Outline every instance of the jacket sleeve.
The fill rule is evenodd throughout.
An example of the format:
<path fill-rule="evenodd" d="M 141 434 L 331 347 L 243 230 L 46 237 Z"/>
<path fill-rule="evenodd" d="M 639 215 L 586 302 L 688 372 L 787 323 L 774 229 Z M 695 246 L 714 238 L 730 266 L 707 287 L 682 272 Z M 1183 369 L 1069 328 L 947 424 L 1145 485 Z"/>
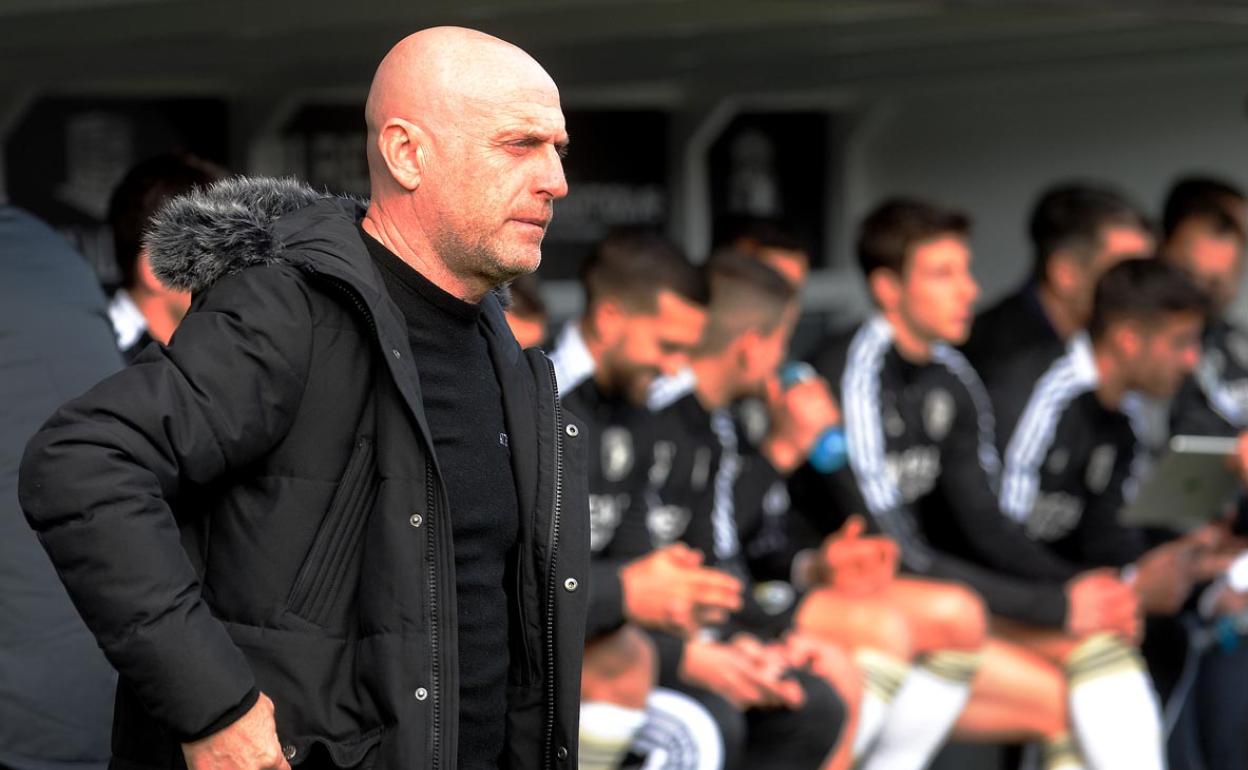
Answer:
<path fill-rule="evenodd" d="M 753 577 L 760 581 L 792 579 L 793 560 L 807 545 L 796 536 L 785 478 L 759 453 L 743 454 L 742 471 L 737 483 L 737 522 L 743 550 Z"/>
<path fill-rule="evenodd" d="M 873 507 L 866 501 L 852 473 L 844 470 L 824 476 L 811 470 L 802 474 L 808 500 L 812 499 L 814 490 L 808 487 L 822 483 L 827 498 L 837 500 L 849 510 L 863 512 L 871 532 L 888 536 L 898 544 L 902 570 L 921 577 L 967 584 L 981 596 L 993 614 L 1019 621 L 1046 627 L 1060 628 L 1064 625 L 1067 609 L 1067 599 L 1063 582 L 1051 580 L 1027 580 L 961 559 L 932 546 L 918 530 L 914 512 L 907 506 Z"/>
<path fill-rule="evenodd" d="M 310 364 L 311 312 L 302 284 L 288 267 L 258 267 L 224 278 L 197 299 L 167 349 L 152 348 L 137 362 L 59 409 L 28 444 L 21 468 L 19 497 L 28 522 L 36 530 L 76 606 L 108 658 L 151 713 L 161 719 L 184 741 L 208 735 L 242 715 L 256 699 L 255 681 L 246 660 L 202 598 L 199 577 L 183 546 L 173 508 L 182 494 L 236 472 L 266 454 L 287 432 L 299 405 Z"/>
<path fill-rule="evenodd" d="M 991 435 L 986 429 L 984 416 L 969 393 L 963 390 L 958 393 L 956 415 L 941 452 L 942 469 L 939 484 L 959 532 L 981 561 L 987 566 L 1022 579 L 1065 582 L 1077 574 L 1080 568 L 1052 553 L 1044 546 L 1030 539 L 1019 525 L 1002 512 L 995 490 L 998 459 Z"/>

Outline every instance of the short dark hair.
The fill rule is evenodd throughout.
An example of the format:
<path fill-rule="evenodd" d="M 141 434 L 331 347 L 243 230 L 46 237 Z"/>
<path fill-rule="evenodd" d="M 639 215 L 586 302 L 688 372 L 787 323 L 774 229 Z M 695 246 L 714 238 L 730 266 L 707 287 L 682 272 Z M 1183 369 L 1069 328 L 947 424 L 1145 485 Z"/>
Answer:
<path fill-rule="evenodd" d="M 598 244 L 590 258 L 582 265 L 581 276 L 587 310 L 605 300 L 614 299 L 633 312 L 652 312 L 657 306 L 658 293 L 669 290 L 690 302 L 705 306 L 709 299 L 709 292 L 703 272 L 689 262 L 680 248 L 659 234 L 649 230 L 621 230 L 610 235 Z"/>
<path fill-rule="evenodd" d="M 971 218 L 961 211 L 913 198 L 896 197 L 886 200 L 870 212 L 863 220 L 859 228 L 856 248 L 858 261 L 864 276 L 869 276 L 878 269 L 888 269 L 900 275 L 904 273 L 913 249 L 917 244 L 945 235 L 952 235 L 962 238 L 968 237 L 971 229 Z"/>
<path fill-rule="evenodd" d="M 1159 259 L 1140 259 L 1121 262 L 1106 272 L 1100 279 L 1095 290 L 1093 309 L 1088 327 L 1089 334 L 1094 341 L 1102 338 L 1111 324 L 1125 320 L 1133 320 L 1150 326 L 1161 322 L 1166 315 L 1186 313 L 1208 316 L 1209 298 L 1184 271 Z"/>
<path fill-rule="evenodd" d="M 785 311 L 798 294 L 796 288 L 779 273 L 747 252 L 737 249 L 722 249 L 712 254 L 705 268 L 710 287 L 709 312 L 705 329 L 699 347 L 702 352 L 717 352 L 722 350 L 737 336 L 752 329 L 767 335 L 773 332 L 782 319 Z"/>
<path fill-rule="evenodd" d="M 138 273 L 137 267 L 144 232 L 152 215 L 170 198 L 189 192 L 198 187 L 206 187 L 226 175 L 221 170 L 206 162 L 191 155 L 170 153 L 155 156 L 140 162 L 128 171 L 114 190 L 109 201 L 108 218 L 113 236 L 115 261 L 122 288 L 134 288 Z"/>
<path fill-rule="evenodd" d="M 1164 202 L 1162 220 L 1163 236 L 1168 240 L 1182 223 L 1192 218 L 1200 218 L 1210 220 L 1216 233 L 1229 234 L 1225 228 L 1228 221 L 1233 229 L 1244 240 L 1242 226 L 1232 215 L 1227 206 L 1227 199 L 1245 201 L 1245 195 L 1242 190 L 1226 181 L 1210 177 L 1189 176 L 1177 180 L 1171 187 Z"/>
<path fill-rule="evenodd" d="M 1105 227 L 1115 225 L 1137 228 L 1151 233 L 1151 226 L 1143 213 L 1121 193 L 1106 186 L 1083 183 L 1065 183 L 1051 188 L 1042 194 L 1033 208 L 1029 224 L 1029 232 L 1033 248 L 1033 277 L 1040 282 L 1046 281 L 1048 266 L 1053 255 L 1062 250 L 1070 250 L 1080 259 L 1089 263 L 1101 244 L 1102 231 Z"/>
<path fill-rule="evenodd" d="M 777 218 L 739 215 L 729 217 L 722 221 L 718 227 L 714 242 L 716 251 L 726 248 L 740 248 L 744 241 L 762 248 L 798 252 L 809 255 L 810 249 L 810 237 L 796 226 Z"/>

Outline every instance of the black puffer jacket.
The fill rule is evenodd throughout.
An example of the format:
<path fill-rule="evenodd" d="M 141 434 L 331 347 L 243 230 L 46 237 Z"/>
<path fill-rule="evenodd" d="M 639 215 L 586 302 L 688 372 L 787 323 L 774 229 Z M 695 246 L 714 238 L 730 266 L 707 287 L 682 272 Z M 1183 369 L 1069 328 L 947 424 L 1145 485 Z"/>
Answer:
<path fill-rule="evenodd" d="M 116 713 L 114 768 L 180 767 L 180 741 L 210 734 L 247 711 L 261 690 L 275 701 L 279 736 L 293 765 L 454 769 L 458 705 L 454 563 L 450 515 L 421 404 L 418 373 L 399 311 L 387 297 L 355 225 L 364 212 L 357 202 L 324 197 L 290 182 L 236 179 L 175 203 L 162 217 L 149 244 L 161 279 L 195 292 L 194 306 L 167 349 L 153 347 L 132 366 L 60 409 L 29 444 L 21 476 L 21 502 L 85 619 L 121 676 Z M 520 547 L 511 574 L 512 635 L 506 768 L 575 768 L 579 684 L 588 561 L 587 506 L 580 427 L 559 408 L 552 368 L 539 352 L 522 353 L 506 327 L 498 301 L 485 298 L 491 351 L 500 379 L 521 509 Z"/>

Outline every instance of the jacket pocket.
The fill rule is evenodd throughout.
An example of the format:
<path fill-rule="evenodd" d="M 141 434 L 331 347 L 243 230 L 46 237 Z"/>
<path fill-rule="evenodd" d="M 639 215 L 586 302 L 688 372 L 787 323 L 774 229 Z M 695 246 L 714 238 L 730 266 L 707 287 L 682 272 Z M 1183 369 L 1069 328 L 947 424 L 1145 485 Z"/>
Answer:
<path fill-rule="evenodd" d="M 363 436 L 358 438 L 346 468 L 310 548 L 296 577 L 287 600 L 287 607 L 295 615 L 319 626 L 328 626 L 335 616 L 333 611 L 344 604 L 343 599 L 353 594 L 358 577 L 362 537 L 380 486 L 380 480 L 375 468 L 375 450 L 373 438 Z"/>
<path fill-rule="evenodd" d="M 337 742 L 317 738 L 309 739 L 299 739 L 283 744 L 284 753 L 289 757 L 288 761 L 292 768 L 304 768 L 304 770 L 327 770 L 331 768 L 339 768 L 343 770 L 369 770 L 376 766 L 379 754 L 379 745 L 382 738 L 382 730 L 378 728 L 355 739 Z"/>

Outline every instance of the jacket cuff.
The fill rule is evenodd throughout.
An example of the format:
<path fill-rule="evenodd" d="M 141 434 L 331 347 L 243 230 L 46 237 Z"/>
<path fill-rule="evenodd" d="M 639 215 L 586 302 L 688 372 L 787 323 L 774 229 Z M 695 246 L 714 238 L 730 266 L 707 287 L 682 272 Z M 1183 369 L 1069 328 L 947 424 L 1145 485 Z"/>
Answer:
<path fill-rule="evenodd" d="M 202 729 L 192 734 L 177 736 L 180 742 L 187 743 L 203 739 L 229 726 L 241 718 L 254 707 L 258 701 L 260 693 L 258 689 L 254 687 L 247 692 L 242 701 Z"/>
<path fill-rule="evenodd" d="M 655 643 L 659 666 L 659 674 L 658 681 L 661 686 L 670 687 L 676 687 L 684 684 L 680 677 L 680 669 L 683 658 L 685 640 L 679 637 L 652 629 L 649 633 Z"/>
<path fill-rule="evenodd" d="M 1044 590 L 1040 596 L 1035 609 L 1035 621 L 1038 625 L 1065 629 L 1068 612 L 1068 601 L 1064 586 L 1057 585 L 1052 588 Z"/>

